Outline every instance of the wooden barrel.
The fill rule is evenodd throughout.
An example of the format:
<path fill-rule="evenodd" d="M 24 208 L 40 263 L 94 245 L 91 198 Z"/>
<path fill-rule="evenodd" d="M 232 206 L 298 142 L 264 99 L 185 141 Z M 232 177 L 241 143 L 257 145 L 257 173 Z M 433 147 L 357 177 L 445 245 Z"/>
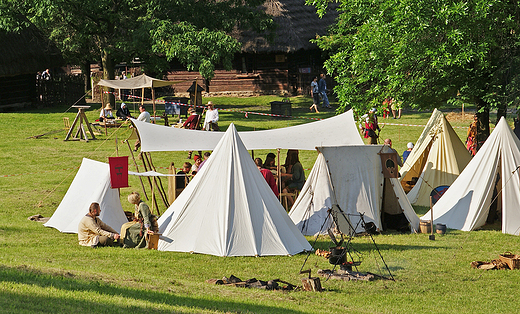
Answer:
<path fill-rule="evenodd" d="M 419 228 L 421 233 L 425 233 L 426 234 L 431 233 L 431 222 L 429 221 L 420 221 L 420 225 Z"/>

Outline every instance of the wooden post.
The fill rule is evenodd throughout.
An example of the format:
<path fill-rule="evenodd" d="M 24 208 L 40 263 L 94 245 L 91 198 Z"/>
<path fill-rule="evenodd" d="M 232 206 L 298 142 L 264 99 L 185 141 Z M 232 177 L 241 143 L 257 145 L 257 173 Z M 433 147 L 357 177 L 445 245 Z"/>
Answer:
<path fill-rule="evenodd" d="M 153 113 L 154 118 L 153 116 L 153 121 L 152 123 L 156 124 L 155 118 L 156 120 L 156 111 L 155 96 L 154 89 L 153 87 L 151 88 L 152 96 Z"/>
<path fill-rule="evenodd" d="M 168 200 L 170 204 L 172 204 L 176 198 L 176 178 L 175 176 L 172 176 L 168 177 Z M 168 168 L 168 174 L 175 174 L 175 171 L 174 162 L 171 162 L 170 166 Z"/>
<path fill-rule="evenodd" d="M 430 205 L 431 221 L 431 235 L 429 237 L 430 240 L 435 240 L 435 237 L 433 229 L 433 209 L 432 200 L 432 196 L 430 196 Z"/>

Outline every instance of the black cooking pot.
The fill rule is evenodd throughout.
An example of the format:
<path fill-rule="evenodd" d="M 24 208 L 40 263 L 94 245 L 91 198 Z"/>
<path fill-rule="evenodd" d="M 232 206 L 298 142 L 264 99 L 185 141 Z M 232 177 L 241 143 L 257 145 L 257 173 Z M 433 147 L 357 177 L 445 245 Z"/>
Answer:
<path fill-rule="evenodd" d="M 334 265 L 338 265 L 346 262 L 346 249 L 343 247 L 332 247 L 331 249 L 330 247 L 331 254 L 329 257 L 329 263 Z"/>

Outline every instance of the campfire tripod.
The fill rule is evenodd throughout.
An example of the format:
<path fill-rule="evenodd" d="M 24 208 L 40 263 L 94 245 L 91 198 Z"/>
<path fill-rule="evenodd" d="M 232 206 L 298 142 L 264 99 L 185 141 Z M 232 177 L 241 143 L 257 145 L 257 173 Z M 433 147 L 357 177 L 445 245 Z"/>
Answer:
<path fill-rule="evenodd" d="M 396 281 L 395 280 L 391 273 L 389 268 L 384 259 L 371 233 L 368 229 L 364 218 L 364 214 L 361 213 L 357 214 L 347 214 L 337 205 L 333 205 L 337 211 L 333 211 L 332 208 L 329 208 L 327 217 L 324 221 L 314 241 L 313 246 L 314 247 L 318 239 L 319 235 L 323 231 L 326 224 L 331 217 L 336 226 L 339 228 L 339 220 L 337 215 L 340 214 L 343 219 L 348 223 L 348 239 L 344 249 L 341 254 L 337 257 L 331 274 L 333 273 L 336 267 L 346 254 L 354 261 L 352 254 L 353 251 L 356 255 L 361 253 L 354 249 L 351 242 L 356 233 L 355 231 L 360 224 L 365 229 L 365 233 L 369 235 L 371 240 L 381 259 L 390 277 L 380 276 L 385 279 Z M 343 234 L 340 242 L 337 241 L 331 229 L 327 229 L 333 243 L 340 247 L 343 242 Z M 347 216 L 359 216 L 360 218 L 355 227 L 353 227 L 350 220 Z M 309 251 L 300 270 L 301 273 L 311 253 Z M 353 262 L 353 266 L 357 269 L 357 265 Z M 330 278 L 330 274 L 328 279 Z"/>

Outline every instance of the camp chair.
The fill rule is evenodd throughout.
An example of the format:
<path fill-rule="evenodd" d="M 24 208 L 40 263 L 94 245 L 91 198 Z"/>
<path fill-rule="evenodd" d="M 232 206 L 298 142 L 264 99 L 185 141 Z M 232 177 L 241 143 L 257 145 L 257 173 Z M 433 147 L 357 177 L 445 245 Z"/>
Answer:
<path fill-rule="evenodd" d="M 288 206 L 288 202 L 287 197 L 290 196 L 293 198 L 293 201 L 297 201 L 296 200 L 300 192 L 300 190 L 295 189 L 294 192 L 280 193 L 280 200 L 283 206 L 287 212 L 289 212 L 291 208 Z M 294 203 L 293 204 L 294 206 Z"/>

